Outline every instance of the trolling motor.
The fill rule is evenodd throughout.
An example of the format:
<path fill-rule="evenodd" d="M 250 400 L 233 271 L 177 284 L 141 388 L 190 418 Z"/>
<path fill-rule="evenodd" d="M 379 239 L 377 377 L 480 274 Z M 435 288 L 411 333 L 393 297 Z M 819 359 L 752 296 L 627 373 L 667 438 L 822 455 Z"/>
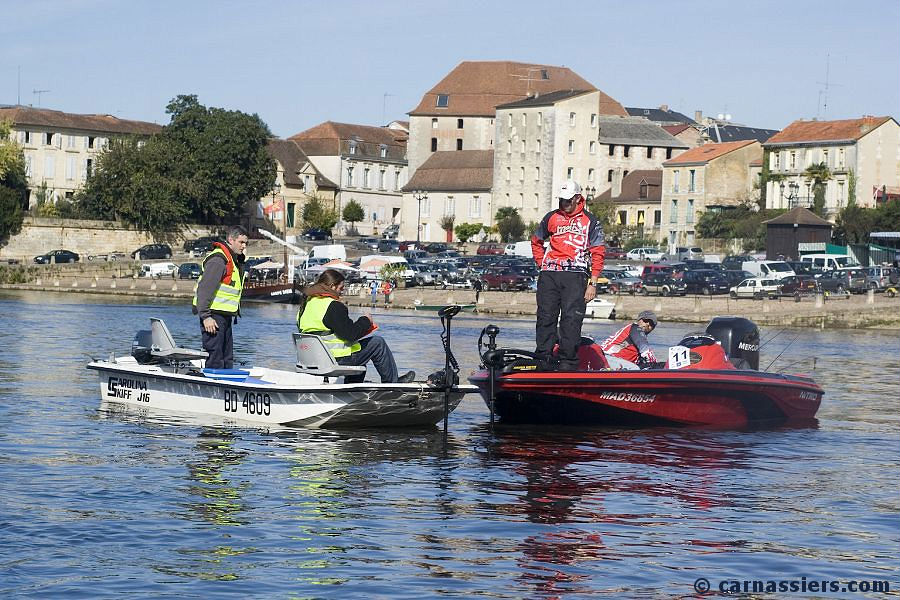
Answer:
<path fill-rule="evenodd" d="M 482 361 L 482 365 L 487 367 L 489 371 L 489 400 L 490 426 L 493 428 L 495 418 L 494 403 L 495 399 L 494 380 L 494 370 L 497 362 L 496 349 L 496 337 L 500 334 L 500 329 L 496 325 L 490 324 L 482 330 L 478 340 L 478 354 Z M 482 352 L 484 336 L 488 336 L 487 351 Z"/>
<path fill-rule="evenodd" d="M 449 403 L 451 390 L 458 382 L 459 365 L 451 349 L 450 334 L 451 322 L 452 318 L 460 312 L 461 308 L 459 305 L 448 305 L 438 310 L 438 315 L 441 319 L 443 327 L 441 338 L 445 352 L 444 385 L 444 418 L 443 422 L 445 435 L 448 430 Z"/>

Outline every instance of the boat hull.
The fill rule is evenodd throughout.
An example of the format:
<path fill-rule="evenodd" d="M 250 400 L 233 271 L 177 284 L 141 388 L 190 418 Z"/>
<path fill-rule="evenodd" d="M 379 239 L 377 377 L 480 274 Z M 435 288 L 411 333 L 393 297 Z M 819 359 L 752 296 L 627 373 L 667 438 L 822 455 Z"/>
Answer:
<path fill-rule="evenodd" d="M 297 303 L 299 296 L 295 285 L 291 284 L 275 284 L 271 285 L 254 285 L 245 287 L 242 293 L 242 301 L 280 303 Z"/>
<path fill-rule="evenodd" d="M 423 311 L 436 312 L 446 307 L 448 305 L 417 305 L 413 305 L 414 310 L 419 311 Z M 477 309 L 475 304 L 467 304 L 465 305 L 460 305 L 460 312 L 473 312 Z"/>
<path fill-rule="evenodd" d="M 98 372 L 101 401 L 108 403 L 117 403 L 151 409 L 216 416 L 226 421 L 293 427 L 334 428 L 427 426 L 442 420 L 444 415 L 444 392 L 421 383 L 397 384 L 327 384 L 323 379 L 304 385 L 283 385 L 252 378 L 244 382 L 220 381 L 193 374 L 173 372 L 154 366 L 122 364 L 108 361 L 93 361 L 87 367 Z M 465 394 L 477 391 L 474 386 L 456 386 L 451 391 L 448 409 L 452 412 Z"/>
<path fill-rule="evenodd" d="M 813 380 L 804 377 L 748 371 L 696 370 L 651 370 L 647 371 L 623 371 L 520 373 L 501 375 L 495 379 L 494 410 L 502 422 L 513 423 L 591 424 L 637 426 L 650 425 L 736 427 L 813 420 L 824 392 Z M 480 370 L 468 379 L 478 387 L 486 403 L 490 401 L 489 373 Z"/>

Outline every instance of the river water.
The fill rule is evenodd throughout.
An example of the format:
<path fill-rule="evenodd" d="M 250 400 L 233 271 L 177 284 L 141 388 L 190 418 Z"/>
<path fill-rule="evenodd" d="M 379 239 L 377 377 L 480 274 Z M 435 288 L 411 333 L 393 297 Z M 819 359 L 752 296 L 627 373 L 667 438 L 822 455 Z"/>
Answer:
<path fill-rule="evenodd" d="M 478 396 L 468 396 L 452 416 L 446 442 L 440 430 L 344 431 L 235 429 L 164 414 L 138 416 L 100 409 L 97 374 L 84 368 L 90 356 L 128 353 L 133 332 L 160 315 L 183 346 L 199 346 L 198 324 L 185 303 L 151 304 L 84 295 L 7 293 L 0 298 L 0 597 L 226 598 L 464 597 L 476 594 L 491 598 L 694 596 L 694 581 L 705 577 L 713 588 L 730 580 L 869 582 L 887 580 L 895 593 L 900 587 L 900 452 L 898 332 L 763 329 L 762 366 L 786 349 L 773 371 L 807 356 L 817 356 L 814 375 L 827 391 L 815 426 L 747 431 L 668 429 L 499 428 L 490 432 L 486 407 Z M 247 306 L 235 330 L 237 356 L 250 362 L 292 368 L 293 308 L 283 306 Z M 443 366 L 439 320 L 417 312 L 374 313 L 400 364 L 423 375 Z M 460 315 L 453 323 L 454 348 L 465 374 L 477 365 L 475 339 L 489 319 Z M 532 321 L 490 319 L 501 327 L 501 343 L 528 348 L 534 335 Z M 697 326 L 661 324 L 650 338 L 660 352 Z M 586 323 L 585 333 L 601 337 L 622 324 Z M 808 372 L 811 360 L 787 369 Z M 822 597 L 856 597 L 860 594 L 809 594 Z"/>

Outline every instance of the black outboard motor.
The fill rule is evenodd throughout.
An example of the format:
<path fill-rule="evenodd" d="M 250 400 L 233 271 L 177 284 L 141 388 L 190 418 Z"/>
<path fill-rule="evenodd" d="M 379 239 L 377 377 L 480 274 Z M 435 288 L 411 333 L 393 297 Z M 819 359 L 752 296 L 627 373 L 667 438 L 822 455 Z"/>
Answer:
<path fill-rule="evenodd" d="M 736 368 L 759 370 L 759 354 L 760 336 L 758 327 L 751 321 L 745 318 L 728 316 L 728 317 L 714 317 L 707 326 L 706 331 L 720 342 L 727 355 Z"/>

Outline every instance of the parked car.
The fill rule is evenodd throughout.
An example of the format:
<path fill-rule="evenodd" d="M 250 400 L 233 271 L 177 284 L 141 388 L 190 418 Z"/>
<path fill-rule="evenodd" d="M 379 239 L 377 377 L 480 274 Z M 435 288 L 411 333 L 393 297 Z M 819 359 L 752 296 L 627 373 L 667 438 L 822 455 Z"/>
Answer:
<path fill-rule="evenodd" d="M 605 251 L 605 259 L 621 260 L 626 258 L 626 254 L 623 248 L 616 247 L 607 247 Z"/>
<path fill-rule="evenodd" d="M 478 255 L 504 255 L 504 246 L 498 243 L 490 242 L 485 243 L 481 243 L 478 247 L 476 253 Z"/>
<path fill-rule="evenodd" d="M 158 263 L 142 264 L 140 270 L 141 277 L 160 278 L 166 277 L 167 278 L 172 277 L 174 278 L 179 266 L 172 262 L 158 262 Z"/>
<path fill-rule="evenodd" d="M 682 295 L 686 295 L 686 286 L 683 280 L 673 278 L 670 274 L 664 272 L 650 273 L 646 277 L 642 277 L 642 285 L 641 292 L 644 296 L 654 293 L 664 296 Z"/>
<path fill-rule="evenodd" d="M 750 272 L 740 269 L 735 270 L 727 270 L 723 273 L 730 286 L 736 285 L 745 279 L 752 278 L 754 277 L 754 274 Z"/>
<path fill-rule="evenodd" d="M 525 290 L 530 288 L 534 278 L 525 275 L 513 269 L 504 267 L 491 267 L 484 272 L 481 277 L 482 283 L 485 291 L 492 289 L 499 289 L 504 292 L 513 289 Z"/>
<path fill-rule="evenodd" d="M 113 252 L 105 253 L 89 255 L 88 258 L 89 261 L 105 261 L 110 262 L 115 261 L 126 258 L 127 255 L 123 252 L 115 251 Z"/>
<path fill-rule="evenodd" d="M 698 260 L 702 260 L 704 255 L 702 248 L 694 246 L 696 247 L 676 247 L 675 250 L 674 258 L 679 261 Z"/>
<path fill-rule="evenodd" d="M 643 266 L 640 277 L 643 280 L 648 276 L 660 273 L 663 273 L 668 275 L 672 275 L 672 268 L 670 265 L 654 264 Z"/>
<path fill-rule="evenodd" d="M 158 244 L 148 244 L 141 247 L 131 253 L 131 257 L 136 260 L 155 259 L 170 259 L 173 253 L 169 245 L 156 243 Z"/>
<path fill-rule="evenodd" d="M 331 232 L 323 229 L 311 228 L 303 232 L 302 237 L 307 240 L 312 241 L 324 241 L 332 239 L 332 235 Z"/>
<path fill-rule="evenodd" d="M 729 293 L 732 298 L 749 298 L 760 299 L 766 297 L 776 297 L 779 293 L 779 284 L 778 280 L 772 279 L 760 279 L 755 277 L 746 279 L 730 289 Z"/>
<path fill-rule="evenodd" d="M 634 248 L 626 253 L 626 259 L 638 261 L 659 261 L 665 254 L 657 248 L 651 247 L 642 247 L 640 248 Z"/>
<path fill-rule="evenodd" d="M 185 242 L 184 249 L 190 256 L 202 256 L 213 250 L 213 243 L 220 240 L 214 237 L 203 237 Z"/>
<path fill-rule="evenodd" d="M 869 279 L 868 278 L 868 270 L 865 268 L 848 268 L 841 270 L 847 278 L 849 291 L 853 293 L 864 293 L 868 288 Z"/>
<path fill-rule="evenodd" d="M 617 294 L 621 294 L 626 293 L 632 295 L 640 292 L 642 285 L 642 280 L 638 277 L 628 275 L 627 272 L 619 270 L 604 270 L 603 275 L 609 280 L 608 289 L 610 293 Z"/>
<path fill-rule="evenodd" d="M 728 269 L 721 263 L 706 262 L 701 260 L 686 260 L 684 263 L 686 270 L 711 270 L 723 273 Z"/>
<path fill-rule="evenodd" d="M 400 242 L 394 239 L 383 239 L 378 242 L 377 248 L 378 253 L 386 253 L 399 252 Z"/>
<path fill-rule="evenodd" d="M 731 255 L 727 256 L 722 260 L 722 264 L 726 267 L 727 270 L 743 270 L 743 263 L 756 260 L 756 259 L 753 255 Z"/>
<path fill-rule="evenodd" d="M 424 246 L 424 250 L 431 254 L 435 254 L 446 251 L 449 249 L 448 245 L 445 243 L 430 243 Z"/>
<path fill-rule="evenodd" d="M 377 251 L 379 244 L 380 240 L 376 238 L 370 237 L 364 237 L 356 241 L 356 245 L 361 248 L 371 250 Z"/>
<path fill-rule="evenodd" d="M 867 281 L 867 288 L 878 291 L 882 291 L 892 286 L 896 286 L 900 277 L 900 269 L 893 267 L 885 267 L 877 266 L 868 268 L 866 277 Z"/>
<path fill-rule="evenodd" d="M 816 277 L 820 275 L 824 272 L 823 269 L 810 262 L 796 261 L 785 261 L 795 273 L 797 276 L 812 276 Z"/>
<path fill-rule="evenodd" d="M 200 264 L 195 262 L 188 263 L 183 263 L 178 267 L 177 274 L 178 279 L 199 279 L 202 273 L 202 269 Z"/>
<path fill-rule="evenodd" d="M 396 239 L 399 233 L 399 224 L 391 224 L 386 227 L 382 232 L 382 238 L 387 239 Z"/>
<path fill-rule="evenodd" d="M 421 286 L 430 285 L 434 285 L 441 280 L 440 274 L 432 270 L 431 266 L 419 263 L 409 264 L 410 271 L 412 270 L 414 275 L 410 282 L 414 285 Z"/>
<path fill-rule="evenodd" d="M 399 252 L 405 252 L 409 250 L 422 250 L 422 243 L 415 241 L 400 241 Z"/>
<path fill-rule="evenodd" d="M 817 282 L 815 278 L 810 276 L 793 275 L 780 280 L 780 294 L 783 296 L 793 296 L 798 298 L 803 295 L 814 293 L 818 290 Z"/>
<path fill-rule="evenodd" d="M 53 250 L 45 254 L 33 257 L 34 262 L 38 264 L 48 264 L 52 262 L 58 263 L 72 263 L 80 261 L 80 257 L 77 253 L 67 250 L 59 249 L 57 250 Z"/>
<path fill-rule="evenodd" d="M 691 293 L 707 295 L 722 294 L 726 294 L 730 291 L 730 286 L 724 274 L 718 271 L 712 270 L 689 270 L 684 273 L 683 280 L 686 286 L 686 292 Z"/>
<path fill-rule="evenodd" d="M 410 263 L 421 261 L 429 257 L 428 253 L 423 250 L 409 249 L 410 250 L 403 251 L 403 255 L 409 264 Z"/>

